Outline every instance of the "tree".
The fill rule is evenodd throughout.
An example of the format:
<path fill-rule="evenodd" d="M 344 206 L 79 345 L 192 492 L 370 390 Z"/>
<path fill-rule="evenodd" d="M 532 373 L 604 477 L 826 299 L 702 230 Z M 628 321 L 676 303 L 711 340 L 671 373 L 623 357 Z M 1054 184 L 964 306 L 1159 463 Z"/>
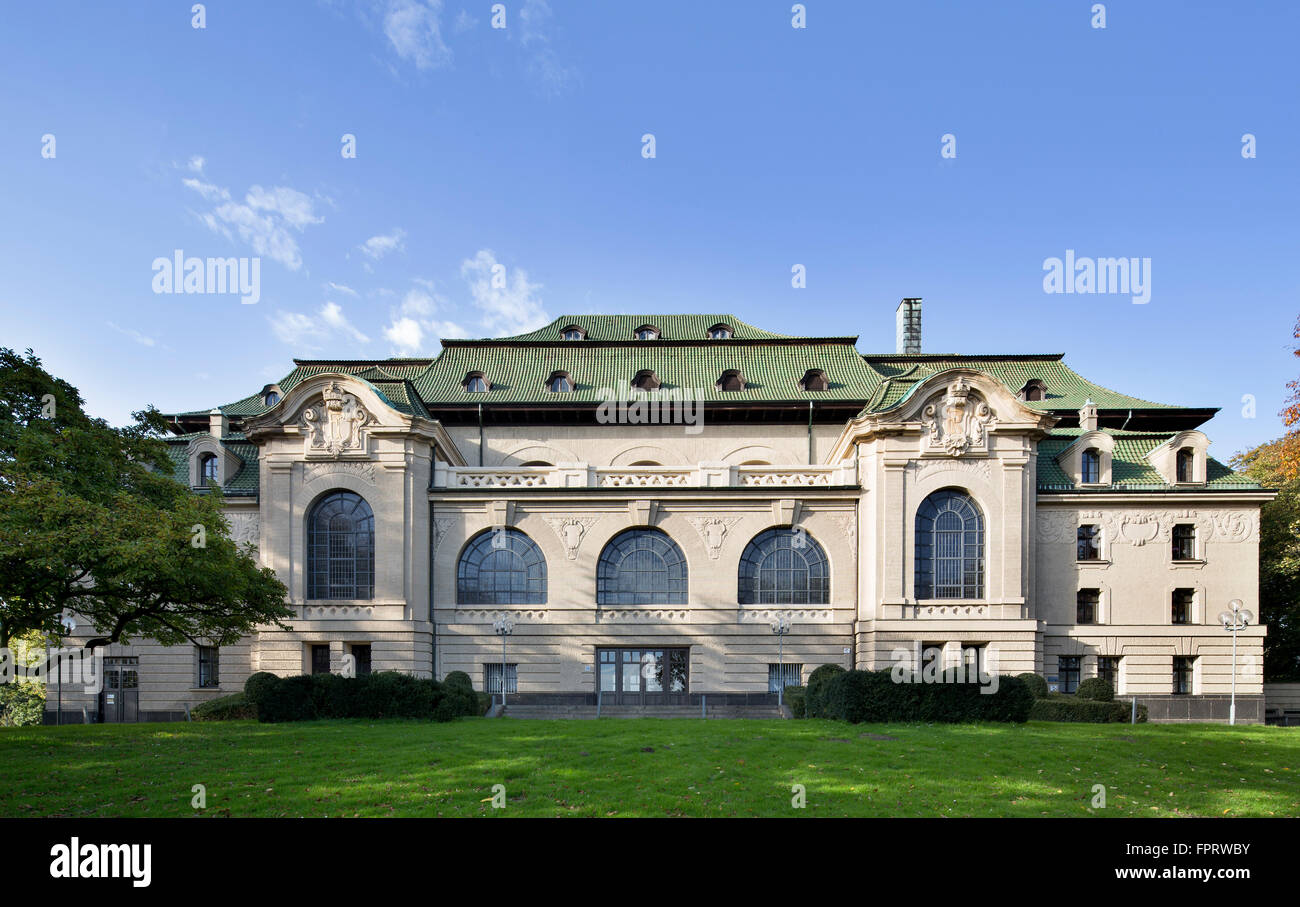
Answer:
<path fill-rule="evenodd" d="M 1232 465 L 1264 486 L 1277 491 L 1277 497 L 1261 508 L 1260 550 L 1260 622 L 1269 625 L 1264 645 L 1264 677 L 1271 681 L 1300 681 L 1300 476 L 1286 464 L 1287 438 L 1266 443 L 1233 458 Z"/>
<path fill-rule="evenodd" d="M 1281 442 L 1281 451 L 1280 469 L 1283 477 L 1289 480 L 1300 478 L 1300 377 L 1287 383 L 1287 387 L 1290 393 L 1286 401 L 1286 405 L 1280 414 L 1288 430 Z M 1300 318 L 1298 318 L 1292 334 L 1295 339 L 1300 340 Z M 1294 356 L 1300 357 L 1300 344 L 1293 349 Z"/>
<path fill-rule="evenodd" d="M 63 635 L 62 619 L 69 610 L 94 631 L 89 648 L 146 636 L 168 645 L 188 641 L 212 645 L 231 644 L 261 624 L 284 627 L 286 589 L 271 570 L 259 567 L 251 555 L 230 539 L 220 491 L 214 484 L 198 494 L 175 480 L 172 462 L 160 437 L 166 422 L 153 407 L 133 414 L 135 424 L 118 429 L 85 414 L 77 388 L 48 374 L 30 349 L 23 355 L 0 348 L 0 647 L 8 646 L 10 638 L 32 631 Z"/>

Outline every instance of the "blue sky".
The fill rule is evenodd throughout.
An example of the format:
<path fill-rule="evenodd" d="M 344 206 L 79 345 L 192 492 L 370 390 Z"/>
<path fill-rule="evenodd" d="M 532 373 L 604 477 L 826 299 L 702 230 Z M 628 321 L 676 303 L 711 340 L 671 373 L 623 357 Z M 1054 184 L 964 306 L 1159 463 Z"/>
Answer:
<path fill-rule="evenodd" d="M 893 311 L 901 296 L 924 297 L 926 352 L 1065 352 L 1072 366 L 1097 382 L 1152 400 L 1224 408 L 1207 428 L 1219 457 L 1279 434 L 1285 382 L 1297 373 L 1289 334 L 1296 317 L 1300 123 L 1296 110 L 1300 7 L 1287 3 L 1107 2 L 1105 29 L 1092 28 L 1091 1 L 842 3 L 808 0 L 805 29 L 791 28 L 791 2 L 505 2 L 506 28 L 493 29 L 491 2 L 335 1 L 310 3 L 207 2 L 205 28 L 193 28 L 190 3 L 8 5 L 0 37 L 0 175 L 0 345 L 34 348 L 51 370 L 80 386 L 92 411 L 117 423 L 148 402 L 172 412 L 232 401 L 287 373 L 293 357 L 433 355 L 440 336 L 509 334 L 569 312 L 728 311 L 756 325 L 787 333 L 859 335 L 863 351 L 893 350 Z M 193 257 L 260 256 L 260 302 L 243 306 L 236 295 L 156 295 L 152 262 L 179 249 Z M 1045 294 L 1043 262 L 1070 249 L 1079 256 L 1151 259 L 1151 297 Z M 807 267 L 807 287 L 791 287 L 792 265 Z M 1243 134 L 1255 135 L 1257 157 L 1242 157 Z M 356 158 L 341 155 L 343 134 L 356 136 Z M 943 135 L 955 136 L 956 157 L 941 157 Z M 490 284 L 494 264 L 505 266 L 505 288 Z M 655 158 L 643 157 L 643 134 L 655 135 Z M 1245 394 L 1256 398 L 1256 418 L 1242 417 Z"/>

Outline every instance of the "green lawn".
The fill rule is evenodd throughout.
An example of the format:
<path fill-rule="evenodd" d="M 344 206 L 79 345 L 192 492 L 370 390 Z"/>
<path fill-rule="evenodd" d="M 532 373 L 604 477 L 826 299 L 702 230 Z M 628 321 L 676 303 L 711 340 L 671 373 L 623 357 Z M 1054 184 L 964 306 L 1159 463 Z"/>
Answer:
<path fill-rule="evenodd" d="M 467 719 L 447 724 L 394 721 L 358 721 L 268 725 L 246 722 L 0 729 L 0 816 L 508 816 L 921 816 L 1300 816 L 1300 730 L 1202 725 L 851 725 L 828 721 L 627 720 L 547 721 Z M 507 807 L 495 811 L 489 802 L 494 784 L 504 784 Z M 791 808 L 791 787 L 806 788 L 806 809 Z M 191 788 L 205 785 L 207 808 L 193 809 Z M 1091 807 L 1096 783 L 1106 786 L 1106 808 Z"/>

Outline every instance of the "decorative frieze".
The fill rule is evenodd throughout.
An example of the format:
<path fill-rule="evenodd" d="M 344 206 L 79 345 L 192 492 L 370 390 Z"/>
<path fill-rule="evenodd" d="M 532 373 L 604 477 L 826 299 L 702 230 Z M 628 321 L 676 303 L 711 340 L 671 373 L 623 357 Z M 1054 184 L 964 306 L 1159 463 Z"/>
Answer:
<path fill-rule="evenodd" d="M 373 463 L 349 462 L 316 462 L 304 464 L 303 469 L 304 482 L 309 483 L 317 479 L 345 475 L 353 477 L 371 485 L 375 484 L 375 467 Z"/>
<path fill-rule="evenodd" d="M 596 620 L 601 623 L 682 623 L 689 622 L 689 609 L 660 609 L 642 608 L 610 609 L 597 607 Z"/>
<path fill-rule="evenodd" d="M 775 472 L 741 472 L 740 477 L 741 486 L 824 486 L 830 484 L 830 473 L 825 471 L 803 470 L 792 470 Z"/>
<path fill-rule="evenodd" d="M 913 461 L 909 465 L 912 471 L 914 481 L 919 482 L 924 480 L 937 473 L 944 472 L 954 472 L 963 473 L 979 480 L 986 482 L 991 481 L 991 465 L 988 459 L 963 460 L 929 459 L 927 460 Z"/>
<path fill-rule="evenodd" d="M 1074 512 L 1040 511 L 1037 518 L 1037 534 L 1040 541 L 1046 543 L 1075 543 L 1077 526 L 1088 524 L 1101 525 L 1110 542 L 1142 547 L 1158 540 L 1163 543 L 1170 543 L 1174 525 L 1192 523 L 1203 540 L 1225 543 L 1257 542 L 1259 529 L 1258 515 L 1245 511 L 1204 512 L 1190 509 L 1156 511 L 1123 510 L 1114 512 L 1095 510 Z"/>
<path fill-rule="evenodd" d="M 503 618 L 509 618 L 513 623 L 528 622 L 539 622 L 547 620 L 548 614 L 547 609 L 466 609 L 456 608 L 454 622 L 461 623 L 492 624 Z"/>
<path fill-rule="evenodd" d="M 783 618 L 792 623 L 828 623 L 833 621 L 833 611 L 828 608 L 767 608 L 746 606 L 741 608 L 738 615 L 739 622 L 743 624 L 751 624 L 755 623 L 768 624 Z"/>
<path fill-rule="evenodd" d="M 260 541 L 260 519 L 258 513 L 226 513 L 227 519 L 230 525 L 230 538 L 240 546 L 250 545 L 257 547 Z"/>

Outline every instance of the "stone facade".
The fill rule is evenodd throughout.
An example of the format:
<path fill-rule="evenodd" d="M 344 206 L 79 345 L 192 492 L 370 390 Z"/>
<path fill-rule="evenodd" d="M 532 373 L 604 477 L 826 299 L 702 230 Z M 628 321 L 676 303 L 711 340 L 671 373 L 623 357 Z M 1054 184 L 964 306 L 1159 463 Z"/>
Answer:
<path fill-rule="evenodd" d="M 898 651 L 922 643 L 941 646 L 950 662 L 975 646 L 999 673 L 1034 671 L 1059 680 L 1076 658 L 1080 678 L 1098 674 L 1100 658 L 1117 657 L 1118 694 L 1146 702 L 1158 720 L 1222 720 L 1231 686 L 1231 638 L 1216 617 L 1233 598 L 1257 613 L 1259 507 L 1270 495 L 1246 482 L 1221 481 L 1194 425 L 1205 414 L 1166 408 L 1145 417 L 1171 439 L 1138 464 L 1123 461 L 1135 431 L 1099 423 L 1096 404 L 1041 406 L 987 367 L 941 362 L 894 373 L 914 378 L 904 393 L 889 396 L 890 379 L 846 397 L 836 417 L 797 396 L 793 405 L 706 402 L 701 425 L 607 423 L 544 403 L 495 404 L 489 417 L 399 375 L 399 368 L 437 370 L 441 358 L 301 367 L 262 400 L 221 408 L 207 432 L 181 433 L 175 444 L 179 476 L 195 476 L 194 459 L 209 450 L 244 452 L 221 461 L 231 529 L 289 588 L 292 630 L 266 629 L 220 653 L 218 685 L 200 689 L 194 649 L 138 642 L 109 648 L 108 657 L 137 657 L 140 717 L 174 719 L 195 703 L 239 690 L 250 672 L 311 672 L 313 646 L 329 646 L 329 669 L 339 671 L 354 646 L 369 646 L 371 668 L 440 677 L 464 670 L 481 689 L 503 652 L 494 624 L 505 616 L 514 626 L 505 648 L 522 695 L 596 696 L 599 649 L 688 649 L 690 693 L 766 694 L 772 665 L 887 667 Z M 373 595 L 351 600 L 309 598 L 308 520 L 315 502 L 340 489 L 364 498 L 374 515 Z M 930 494 L 958 489 L 982 515 L 981 585 L 974 598 L 917 598 L 917 511 Z M 688 592 L 684 604 L 597 604 L 600 553 L 621 531 L 650 526 L 672 538 L 686 562 Z M 775 526 L 814 540 L 829 565 L 829 590 L 823 602 L 741 605 L 737 577 L 750 540 Z M 545 600 L 509 605 L 460 604 L 457 569 L 467 545 L 485 531 L 521 532 L 540 549 L 546 568 Z M 1236 688 L 1239 719 L 1262 720 L 1262 626 L 1239 633 Z M 67 687 L 58 695 L 65 721 L 98 714 L 100 698 Z M 1101 452 L 1098 481 L 1044 482 L 1043 472 L 1079 477 L 1081 449 Z M 1078 527 L 1098 526 L 1098 557 L 1079 560 Z M 1194 526 L 1194 557 L 1174 559 L 1175 526 Z M 1174 692 L 1174 658 L 1191 658 L 1188 693 Z M 1159 487 L 1116 479 L 1139 468 L 1166 478 Z M 1170 601 L 1176 594 L 1191 596 L 1187 623 L 1174 623 Z M 1171 451 L 1185 449 L 1196 469 L 1180 483 Z M 1096 592 L 1096 614 L 1080 624 L 1080 591 Z M 194 426 L 202 414 L 179 414 L 178 431 Z M 737 346 L 738 370 L 758 349 Z M 771 626 L 783 618 L 790 626 L 780 639 Z M 244 492 L 228 483 L 243 474 Z"/>

